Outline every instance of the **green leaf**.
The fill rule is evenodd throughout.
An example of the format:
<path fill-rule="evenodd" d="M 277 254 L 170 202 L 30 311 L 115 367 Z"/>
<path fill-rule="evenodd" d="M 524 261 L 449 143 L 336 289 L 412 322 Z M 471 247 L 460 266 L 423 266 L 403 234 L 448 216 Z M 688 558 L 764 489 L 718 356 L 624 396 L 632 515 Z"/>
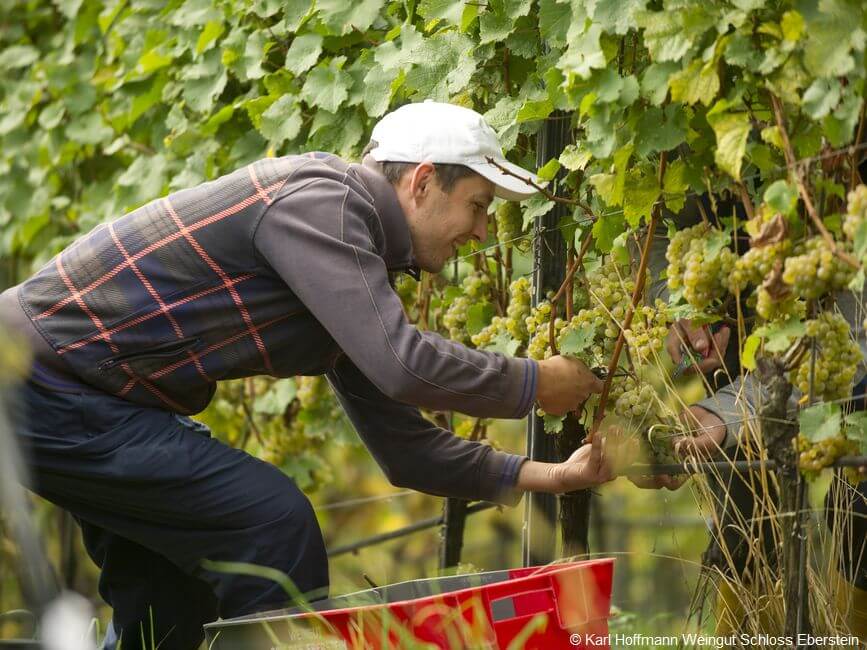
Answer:
<path fill-rule="evenodd" d="M 308 74 L 301 91 L 301 98 L 311 106 L 318 106 L 330 112 L 336 112 L 348 96 L 348 89 L 352 81 L 348 73 L 341 69 L 345 61 L 345 57 L 335 57 L 327 65 L 323 62 L 318 65 Z"/>
<path fill-rule="evenodd" d="M 763 195 L 764 201 L 772 207 L 776 211 L 786 215 L 792 214 L 796 206 L 799 194 L 796 187 L 784 180 L 778 180 L 768 186 Z"/>
<path fill-rule="evenodd" d="M 222 36 L 225 31 L 225 27 L 222 21 L 209 21 L 204 27 L 197 41 L 195 50 L 198 55 L 209 49 Z"/>
<path fill-rule="evenodd" d="M 423 39 L 417 47 L 413 47 L 409 61 L 414 66 L 406 74 L 406 84 L 416 91 L 415 96 L 446 101 L 451 94 L 463 90 L 476 68 L 476 60 L 467 54 L 473 45 L 472 40 L 466 36 L 455 31 L 445 31 Z"/>
<path fill-rule="evenodd" d="M 637 13 L 644 10 L 648 0 L 596 0 L 592 18 L 595 22 L 601 25 L 606 32 L 612 32 L 619 35 L 623 35 L 637 27 L 635 17 Z"/>
<path fill-rule="evenodd" d="M 594 69 L 601 69 L 607 66 L 607 62 L 600 41 L 602 30 L 600 26 L 595 24 L 591 24 L 581 33 L 572 39 L 570 30 L 570 38 L 568 47 L 557 63 L 558 67 L 565 73 L 572 73 L 583 79 L 587 79 Z"/>
<path fill-rule="evenodd" d="M 688 124 L 687 116 L 682 107 L 672 103 L 663 110 L 655 107 L 648 108 L 643 111 L 635 127 L 635 151 L 638 156 L 645 157 L 649 154 L 673 149 L 686 140 Z"/>
<path fill-rule="evenodd" d="M 0 51 L 0 70 L 8 70 L 26 67 L 31 65 L 38 60 L 40 55 L 37 49 L 28 45 L 12 45 Z"/>
<path fill-rule="evenodd" d="M 559 158 L 560 163 L 567 169 L 571 171 L 582 171 L 593 158 L 592 154 L 585 150 L 580 145 L 568 144 L 564 149 Z"/>
<path fill-rule="evenodd" d="M 467 309 L 467 317 L 466 330 L 471 335 L 477 334 L 488 325 L 495 314 L 493 306 L 487 302 L 476 302 Z"/>
<path fill-rule="evenodd" d="M 761 337 L 754 333 L 746 338 L 741 357 L 741 365 L 748 370 L 755 370 L 756 366 L 756 362 L 755 355 L 759 348 L 761 341 Z"/>
<path fill-rule="evenodd" d="M 714 153 L 714 158 L 718 166 L 724 171 L 737 180 L 739 180 L 742 163 L 746 148 L 746 143 L 751 127 L 749 115 L 745 112 L 734 113 L 728 112 L 715 112 L 716 107 L 708 113 L 707 118 L 716 135 L 717 147 Z"/>
<path fill-rule="evenodd" d="M 677 213 L 681 211 L 685 203 L 686 194 L 689 184 L 686 178 L 686 165 L 683 160 L 678 159 L 666 166 L 665 175 L 663 181 L 663 188 L 664 200 L 667 208 L 673 212 Z"/>
<path fill-rule="evenodd" d="M 835 79 L 816 79 L 805 92 L 802 99 L 802 105 L 805 112 L 811 117 L 816 120 L 820 119 L 829 114 L 833 108 L 837 105 L 841 95 L 841 86 L 839 80 Z"/>
<path fill-rule="evenodd" d="M 418 13 L 428 21 L 435 19 L 441 19 L 453 25 L 459 25 L 463 14 L 464 6 L 463 0 L 423 0 L 418 7 Z"/>
<path fill-rule="evenodd" d="M 859 446 L 859 454 L 864 455 L 867 451 L 867 412 L 863 411 L 856 411 L 845 416 L 845 437 L 849 440 L 858 442 Z"/>
<path fill-rule="evenodd" d="M 571 329 L 560 339 L 559 348 L 560 353 L 565 355 L 578 356 L 587 349 L 592 346 L 596 332 L 595 326 L 589 326 L 578 329 Z"/>
<path fill-rule="evenodd" d="M 633 228 L 637 228 L 643 216 L 648 222 L 651 210 L 659 196 L 660 190 L 657 179 L 654 173 L 645 169 L 634 168 L 627 171 L 624 189 L 624 197 L 623 204 L 625 221 Z"/>
<path fill-rule="evenodd" d="M 553 110 L 553 106 L 550 99 L 546 98 L 542 100 L 527 100 L 518 112 L 516 119 L 517 123 L 545 119 Z"/>
<path fill-rule="evenodd" d="M 794 340 L 803 336 L 806 332 L 806 324 L 795 317 L 784 322 L 780 323 L 779 322 L 761 326 L 755 330 L 754 335 L 765 340 L 765 347 L 768 351 L 773 353 L 782 352 L 788 349 Z"/>
<path fill-rule="evenodd" d="M 842 420 L 840 405 L 833 403 L 821 403 L 800 411 L 798 416 L 800 433 L 813 443 L 835 437 L 840 431 Z"/>
<path fill-rule="evenodd" d="M 274 102 L 262 113 L 258 130 L 271 144 L 279 144 L 286 140 L 292 140 L 299 134 L 303 121 L 300 108 L 295 104 L 293 95 L 284 95 Z"/>
<path fill-rule="evenodd" d="M 284 0 L 282 1 L 285 18 L 285 26 L 288 31 L 293 33 L 298 31 L 313 13 L 313 0 Z"/>
<path fill-rule="evenodd" d="M 218 21 L 221 17 L 219 12 L 215 9 L 211 0 L 188 0 L 172 13 L 168 23 L 178 26 L 190 28 L 204 25 L 212 21 Z"/>
<path fill-rule="evenodd" d="M 102 117 L 99 113 L 93 112 L 82 116 L 70 122 L 66 129 L 66 134 L 70 139 L 83 144 L 89 144 L 93 145 L 98 144 L 109 139 L 114 135 L 114 131 L 103 121 Z"/>
<path fill-rule="evenodd" d="M 216 98 L 223 90 L 227 82 L 227 75 L 221 63 L 221 52 L 215 49 L 204 53 L 200 62 L 185 68 L 180 76 L 185 82 L 183 94 L 188 104 L 193 110 L 206 113 L 210 111 Z"/>
<path fill-rule="evenodd" d="M 592 233 L 596 243 L 596 247 L 602 252 L 610 252 L 616 239 L 625 231 L 626 224 L 622 214 L 618 213 L 608 213 L 599 215 L 593 226 Z"/>
<path fill-rule="evenodd" d="M 295 37 L 286 55 L 285 67 L 296 75 L 300 75 L 316 64 L 322 51 L 323 37 L 316 33 L 306 33 Z"/>
<path fill-rule="evenodd" d="M 681 68 L 678 64 L 671 62 L 653 63 L 646 68 L 641 78 L 640 88 L 642 97 L 646 98 L 653 106 L 660 106 L 664 102 L 668 92 L 670 77 Z"/>
<path fill-rule="evenodd" d="M 560 169 L 561 165 L 558 159 L 551 159 L 537 171 L 537 177 L 542 180 L 548 181 L 553 180 L 557 173 Z"/>
<path fill-rule="evenodd" d="M 826 116 L 823 121 L 823 128 L 828 139 L 834 147 L 841 147 L 853 141 L 863 101 L 862 97 L 853 92 L 847 92 L 842 101 L 833 114 Z"/>
<path fill-rule="evenodd" d="M 161 48 L 155 48 L 143 54 L 139 59 L 135 69 L 140 75 L 147 75 L 161 68 L 168 66 L 173 62 L 174 58 L 171 54 L 165 54 L 160 51 Z"/>
<path fill-rule="evenodd" d="M 501 331 L 496 335 L 494 336 L 489 344 L 483 347 L 484 351 L 498 352 L 507 356 L 514 356 L 521 344 L 520 342 L 511 338 L 507 332 Z"/>
<path fill-rule="evenodd" d="M 781 29 L 784 39 L 793 42 L 798 41 L 804 32 L 805 24 L 803 16 L 797 11 L 793 10 L 789 10 L 784 13 L 780 23 Z"/>
<path fill-rule="evenodd" d="M 50 130 L 56 127 L 62 120 L 65 114 L 65 106 L 59 101 L 48 105 L 39 113 L 38 123 L 43 129 Z"/>
<path fill-rule="evenodd" d="M 690 105 L 700 102 L 707 106 L 713 101 L 720 89 L 720 83 L 716 65 L 712 62 L 705 64 L 700 59 L 696 59 L 685 69 L 670 78 L 670 84 L 672 100 L 677 101 L 682 101 Z"/>
<path fill-rule="evenodd" d="M 567 3 L 563 3 L 556 0 L 539 0 L 539 6 L 538 11 L 540 36 L 552 47 L 563 47 L 568 43 L 566 39 L 572 16 L 572 7 Z"/>
<path fill-rule="evenodd" d="M 692 45 L 689 33 L 685 32 L 677 11 L 655 11 L 653 12 L 639 12 L 636 17 L 639 25 L 645 29 L 643 35 L 645 44 L 650 54 L 651 60 L 655 62 L 681 61 Z"/>
<path fill-rule="evenodd" d="M 316 0 L 316 8 L 323 23 L 334 33 L 339 35 L 346 34 L 354 30 L 364 32 L 369 29 L 385 5 L 385 0 L 355 0 L 351 3 L 344 0 Z"/>
<path fill-rule="evenodd" d="M 549 434 L 557 434 L 561 432 L 563 428 L 563 423 L 566 417 L 565 415 L 558 416 L 556 415 L 547 414 L 543 416 L 543 421 L 544 431 Z"/>
<path fill-rule="evenodd" d="M 536 194 L 524 202 L 523 219 L 522 230 L 526 230 L 529 225 L 533 223 L 536 217 L 541 217 L 547 214 L 554 207 L 555 203 L 546 198 L 544 195 Z"/>
<path fill-rule="evenodd" d="M 808 20 L 805 32 L 807 36 L 804 52 L 804 63 L 808 72 L 817 77 L 838 77 L 846 75 L 855 68 L 855 59 L 852 53 L 854 49 L 863 54 L 865 35 L 863 28 L 864 20 L 864 8 L 862 3 L 848 2 L 844 0 L 821 0 L 820 9 Z"/>

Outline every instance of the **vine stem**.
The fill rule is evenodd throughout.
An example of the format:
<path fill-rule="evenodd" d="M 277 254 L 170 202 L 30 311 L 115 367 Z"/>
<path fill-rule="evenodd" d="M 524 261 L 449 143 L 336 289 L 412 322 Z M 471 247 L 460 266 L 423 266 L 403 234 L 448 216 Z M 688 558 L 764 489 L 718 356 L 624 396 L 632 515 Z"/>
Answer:
<path fill-rule="evenodd" d="M 554 355 L 559 354 L 556 346 L 555 325 L 555 320 L 557 311 L 556 307 L 558 302 L 565 292 L 567 288 L 571 288 L 571 279 L 579 267 L 590 246 L 592 238 L 589 232 L 578 253 L 570 263 L 566 271 L 564 279 L 551 301 L 552 310 L 549 322 L 549 345 Z"/>
<path fill-rule="evenodd" d="M 855 141 L 852 149 L 850 166 L 851 168 L 850 187 L 850 191 L 854 191 L 859 181 L 859 177 L 858 166 L 855 153 L 861 142 L 865 125 L 865 105 L 862 105 L 860 118 Z"/>
<path fill-rule="evenodd" d="M 629 329 L 638 304 L 643 295 L 650 248 L 661 211 L 661 203 L 656 203 L 651 213 L 651 217 L 641 254 L 635 285 L 630 303 L 619 331 L 614 350 L 607 370 L 607 374 L 594 416 L 590 432 L 587 437 L 587 441 L 591 440 L 596 433 L 604 417 L 611 386 L 625 340 L 625 331 Z M 658 175 L 659 186 L 662 187 L 663 180 L 667 163 L 667 152 L 662 152 L 660 159 Z"/>
<path fill-rule="evenodd" d="M 552 201 L 579 207 L 590 217 L 591 221 L 595 221 L 596 218 L 589 206 L 579 200 L 558 196 L 545 188 L 532 181 L 517 174 L 506 168 L 497 162 L 491 156 L 486 156 L 486 161 L 490 164 L 499 169 L 505 175 L 520 179 Z"/>
<path fill-rule="evenodd" d="M 780 99 L 772 92 L 771 100 L 776 122 L 779 129 L 787 164 L 794 176 L 800 194 L 808 214 L 813 223 L 834 254 L 853 268 L 859 269 L 861 264 L 845 251 L 840 249 L 832 236 L 820 219 L 807 189 L 797 163 L 792 145 L 789 139 L 785 124 L 785 117 Z"/>

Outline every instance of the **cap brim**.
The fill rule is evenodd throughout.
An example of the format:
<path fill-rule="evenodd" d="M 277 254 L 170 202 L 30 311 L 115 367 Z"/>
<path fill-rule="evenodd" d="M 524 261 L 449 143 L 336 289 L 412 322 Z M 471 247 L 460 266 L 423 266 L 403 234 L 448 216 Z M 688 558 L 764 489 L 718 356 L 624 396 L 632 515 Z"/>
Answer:
<path fill-rule="evenodd" d="M 539 181 L 535 175 L 521 167 L 504 159 L 496 159 L 496 165 L 487 162 L 479 163 L 463 163 L 481 175 L 495 184 L 495 195 L 501 198 L 514 201 L 519 201 L 529 198 L 539 191 L 525 181 L 528 180 L 543 188 L 547 181 Z M 516 175 L 515 176 L 505 173 L 501 167 Z"/>

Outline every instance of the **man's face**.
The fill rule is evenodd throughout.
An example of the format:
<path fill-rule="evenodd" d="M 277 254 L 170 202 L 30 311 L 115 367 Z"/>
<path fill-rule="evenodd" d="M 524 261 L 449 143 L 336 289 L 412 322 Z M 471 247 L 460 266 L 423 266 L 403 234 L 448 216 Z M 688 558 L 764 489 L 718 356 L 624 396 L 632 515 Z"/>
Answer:
<path fill-rule="evenodd" d="M 428 163 L 422 163 L 413 172 L 407 172 L 401 180 L 401 187 L 398 192 L 410 229 L 415 260 L 420 268 L 433 273 L 440 272 L 449 259 L 455 255 L 457 248 L 471 239 L 482 241 L 487 237 L 488 208 L 493 199 L 494 184 L 478 174 L 459 179 L 449 193 L 444 192 L 436 179 L 433 166 Z"/>

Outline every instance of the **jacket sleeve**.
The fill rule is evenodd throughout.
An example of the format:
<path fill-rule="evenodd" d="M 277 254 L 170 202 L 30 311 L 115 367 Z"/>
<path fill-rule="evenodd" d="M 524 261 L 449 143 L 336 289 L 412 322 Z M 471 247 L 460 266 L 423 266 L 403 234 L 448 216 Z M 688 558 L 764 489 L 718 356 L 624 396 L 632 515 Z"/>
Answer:
<path fill-rule="evenodd" d="M 421 332 L 407 321 L 400 300 L 389 284 L 387 270 L 382 255 L 386 243 L 373 205 L 354 189 L 334 179 L 317 179 L 278 199 L 265 212 L 254 235 L 255 248 L 324 327 L 352 362 L 383 394 L 394 400 L 436 410 L 454 410 L 480 417 L 517 418 L 527 415 L 536 396 L 537 362 L 469 349 L 431 332 Z"/>
<path fill-rule="evenodd" d="M 392 484 L 436 495 L 497 502 L 507 505 L 516 505 L 523 494 L 514 489 L 519 469 L 526 457 L 497 451 L 487 444 L 464 440 L 424 419 L 416 407 L 394 401 L 383 395 L 344 354 L 326 376 L 357 432 Z"/>

